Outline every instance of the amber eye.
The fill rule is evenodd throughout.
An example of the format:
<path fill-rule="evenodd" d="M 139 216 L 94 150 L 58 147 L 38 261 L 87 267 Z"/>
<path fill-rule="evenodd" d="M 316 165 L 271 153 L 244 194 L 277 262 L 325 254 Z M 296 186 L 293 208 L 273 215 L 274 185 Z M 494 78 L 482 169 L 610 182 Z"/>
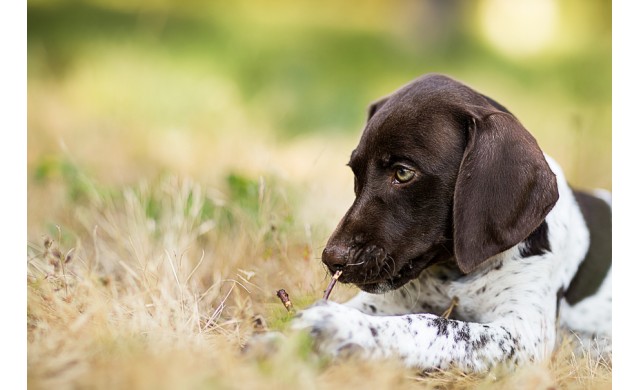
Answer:
<path fill-rule="evenodd" d="M 396 182 L 400 183 L 404 183 L 408 182 L 413 179 L 415 175 L 414 171 L 405 167 L 398 167 L 396 169 L 394 178 Z"/>

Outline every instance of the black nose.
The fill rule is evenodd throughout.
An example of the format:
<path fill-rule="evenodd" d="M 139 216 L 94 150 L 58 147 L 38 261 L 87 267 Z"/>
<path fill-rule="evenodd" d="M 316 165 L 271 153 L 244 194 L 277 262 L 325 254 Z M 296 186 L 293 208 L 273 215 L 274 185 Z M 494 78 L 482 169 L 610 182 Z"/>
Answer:
<path fill-rule="evenodd" d="M 327 265 L 329 269 L 333 272 L 337 270 L 341 269 L 347 264 L 349 248 L 347 246 L 339 245 L 330 245 L 325 248 L 322 253 L 322 259 L 323 263 Z"/>

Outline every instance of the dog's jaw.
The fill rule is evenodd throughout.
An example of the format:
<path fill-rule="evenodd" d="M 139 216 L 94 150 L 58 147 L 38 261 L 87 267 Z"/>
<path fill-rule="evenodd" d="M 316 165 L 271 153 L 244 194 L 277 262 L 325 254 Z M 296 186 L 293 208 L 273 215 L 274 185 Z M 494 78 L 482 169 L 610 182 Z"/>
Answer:
<path fill-rule="evenodd" d="M 374 282 L 360 283 L 353 283 L 360 289 L 366 292 L 376 294 L 382 294 L 393 290 L 397 290 L 409 282 L 415 279 L 426 269 L 436 264 L 439 264 L 448 259 L 452 261 L 446 252 L 432 251 L 427 252 L 427 253 L 412 259 L 407 262 L 396 272 L 389 277 Z"/>

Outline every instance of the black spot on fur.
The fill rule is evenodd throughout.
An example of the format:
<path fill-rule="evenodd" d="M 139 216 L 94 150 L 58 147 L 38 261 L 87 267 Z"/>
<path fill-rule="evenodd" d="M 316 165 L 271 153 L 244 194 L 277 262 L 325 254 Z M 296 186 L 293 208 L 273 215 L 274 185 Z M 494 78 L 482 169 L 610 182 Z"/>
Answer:
<path fill-rule="evenodd" d="M 448 326 L 449 322 L 448 320 L 444 318 L 439 317 L 432 320 L 433 325 L 437 328 L 437 335 L 442 336 L 448 336 L 449 334 Z"/>
<path fill-rule="evenodd" d="M 508 340 L 512 340 L 513 338 L 510 332 L 503 326 L 501 326 L 501 329 L 505 331 L 506 333 L 506 337 Z"/>
<path fill-rule="evenodd" d="M 377 313 L 377 308 L 373 305 L 369 305 L 370 312 L 371 311 L 373 314 Z"/>
<path fill-rule="evenodd" d="M 469 342 L 470 338 L 470 328 L 468 323 L 465 323 L 460 330 L 458 330 L 454 336 L 454 341 L 459 342 L 463 341 L 464 342 Z"/>
<path fill-rule="evenodd" d="M 515 353 L 515 347 L 511 347 L 510 351 L 507 356 L 507 360 L 510 360 L 514 357 Z"/>
<path fill-rule="evenodd" d="M 501 339 L 498 344 L 499 347 L 503 353 L 504 354 L 506 355 L 508 352 L 508 351 L 505 345 L 506 344 L 505 339 Z"/>
<path fill-rule="evenodd" d="M 471 344 L 473 350 L 478 350 L 483 348 L 488 344 L 489 340 L 489 339 L 486 334 L 481 334 L 479 338 L 472 341 Z"/>
<path fill-rule="evenodd" d="M 557 290 L 556 299 L 556 320 L 559 316 L 560 302 L 563 297 L 565 293 L 565 291 L 563 287 L 561 287 Z"/>
<path fill-rule="evenodd" d="M 551 251 L 549 242 L 548 237 L 548 226 L 545 220 L 541 225 L 532 232 L 524 241 L 525 245 L 520 248 L 520 255 L 524 258 L 543 254 Z"/>
<path fill-rule="evenodd" d="M 377 328 L 376 330 L 374 327 L 371 327 L 369 328 L 371 333 L 374 338 L 376 338 L 378 334 Z"/>

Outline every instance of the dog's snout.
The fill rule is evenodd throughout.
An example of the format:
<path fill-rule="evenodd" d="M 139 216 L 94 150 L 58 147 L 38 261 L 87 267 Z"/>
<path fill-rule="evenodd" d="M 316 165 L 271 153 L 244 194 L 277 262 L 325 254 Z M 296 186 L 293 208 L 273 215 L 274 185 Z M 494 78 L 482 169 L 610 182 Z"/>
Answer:
<path fill-rule="evenodd" d="M 322 259 L 323 263 L 327 265 L 331 271 L 335 271 L 343 268 L 347 264 L 349 248 L 343 245 L 329 245 L 322 251 Z"/>

